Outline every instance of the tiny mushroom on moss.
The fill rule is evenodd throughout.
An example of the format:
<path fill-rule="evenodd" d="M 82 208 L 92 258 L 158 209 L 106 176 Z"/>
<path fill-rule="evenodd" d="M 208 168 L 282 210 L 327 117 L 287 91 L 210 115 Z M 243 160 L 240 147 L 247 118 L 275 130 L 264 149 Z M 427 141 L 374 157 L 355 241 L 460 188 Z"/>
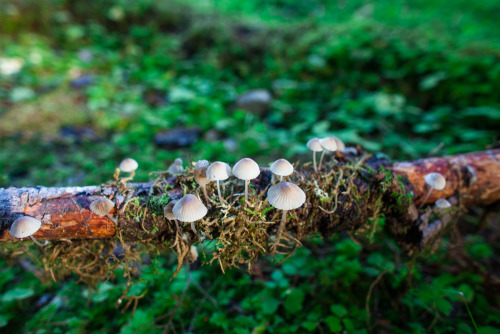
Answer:
<path fill-rule="evenodd" d="M 438 199 L 435 203 L 436 207 L 440 209 L 446 209 L 451 207 L 451 205 L 449 201 L 445 199 Z"/>
<path fill-rule="evenodd" d="M 171 221 L 174 221 L 177 229 L 177 231 L 180 235 L 181 231 L 181 230 L 177 220 L 174 214 L 173 213 L 173 209 L 174 205 L 178 202 L 175 200 L 171 200 L 164 208 L 164 214 L 165 218 Z"/>
<path fill-rule="evenodd" d="M 120 171 L 125 172 L 131 173 L 130 177 L 133 178 L 135 174 L 135 170 L 138 168 L 138 164 L 137 161 L 131 158 L 126 158 L 120 163 L 119 167 Z"/>
<path fill-rule="evenodd" d="M 323 151 L 320 159 L 319 168 L 321 168 L 323 158 L 325 153 L 329 152 L 333 152 L 337 151 L 338 147 L 337 146 L 337 139 L 339 138 L 333 137 L 327 137 L 319 140 L 320 143 L 324 150 Z"/>
<path fill-rule="evenodd" d="M 169 167 L 167 171 L 173 175 L 178 175 L 182 174 L 183 170 L 184 170 L 183 166 L 183 162 L 181 158 L 176 158 L 172 164 Z"/>
<path fill-rule="evenodd" d="M 217 182 L 217 186 L 219 199 L 221 203 L 224 203 L 223 199 L 221 195 L 220 184 L 219 182 L 228 179 L 231 174 L 231 170 L 230 166 L 226 163 L 218 161 L 216 161 L 209 165 L 206 172 L 207 178 L 212 181 L 216 181 Z"/>
<path fill-rule="evenodd" d="M 249 158 L 243 158 L 236 163 L 233 168 L 232 172 L 234 176 L 240 179 L 245 181 L 245 190 L 244 197 L 246 202 L 248 196 L 248 185 L 251 179 L 257 178 L 260 173 L 260 169 L 257 163 L 253 160 Z"/>
<path fill-rule="evenodd" d="M 99 216 L 105 216 L 112 220 L 115 224 L 118 224 L 117 220 L 108 214 L 111 212 L 115 205 L 115 203 L 107 198 L 103 197 L 94 200 L 90 205 L 90 210 L 95 214 Z"/>
<path fill-rule="evenodd" d="M 283 177 L 283 176 L 287 176 L 293 173 L 294 169 L 291 163 L 285 159 L 278 159 L 271 165 L 270 169 L 273 174 L 280 176 L 280 181 L 282 181 Z"/>
<path fill-rule="evenodd" d="M 21 238 L 30 237 L 34 243 L 41 247 L 46 246 L 42 244 L 32 235 L 40 229 L 41 225 L 41 221 L 35 218 L 27 216 L 23 216 L 18 218 L 13 222 L 9 231 L 12 236 L 16 238 Z"/>
<path fill-rule="evenodd" d="M 420 205 L 421 208 L 425 203 L 434 189 L 440 191 L 438 190 L 443 190 L 446 186 L 446 180 L 442 174 L 434 172 L 432 173 L 426 174 L 424 178 L 425 182 L 430 188 L 427 194 L 423 200 Z"/>
<path fill-rule="evenodd" d="M 191 223 L 191 227 L 194 233 L 198 235 L 197 231 L 195 227 L 194 222 L 203 218 L 207 214 L 208 210 L 200 200 L 195 196 L 191 194 L 188 194 L 183 197 L 173 206 L 172 211 L 175 218 L 182 222 L 187 222 Z"/>
<path fill-rule="evenodd" d="M 273 247 L 274 249 L 279 243 L 280 237 L 282 232 L 285 225 L 287 211 L 295 209 L 303 205 L 306 199 L 305 192 L 296 185 L 292 183 L 288 182 L 281 182 L 276 185 L 270 187 L 267 194 L 269 203 L 276 208 L 283 211 L 281 221 L 276 238 L 276 242 Z"/>
<path fill-rule="evenodd" d="M 318 152 L 323 151 L 323 147 L 322 147 L 318 138 L 312 138 L 307 142 L 307 146 L 312 152 L 313 150 L 313 164 L 315 172 L 317 172 L 316 156 L 316 152 Z"/>
<path fill-rule="evenodd" d="M 206 160 L 200 160 L 198 161 L 197 161 L 194 167 L 194 176 L 195 182 L 199 184 L 202 189 L 204 195 L 207 200 L 208 200 L 207 189 L 206 191 L 206 186 L 210 181 L 210 180 L 207 176 L 207 170 L 209 165 L 210 165 L 208 161 Z"/>

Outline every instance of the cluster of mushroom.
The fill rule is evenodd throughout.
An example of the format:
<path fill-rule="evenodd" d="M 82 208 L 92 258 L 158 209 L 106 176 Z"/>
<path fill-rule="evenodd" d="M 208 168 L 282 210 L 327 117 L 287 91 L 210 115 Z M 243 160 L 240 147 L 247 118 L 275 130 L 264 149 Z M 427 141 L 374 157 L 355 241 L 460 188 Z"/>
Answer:
<path fill-rule="evenodd" d="M 446 180 L 442 174 L 435 172 L 431 173 L 427 173 L 424 178 L 426 184 L 430 187 L 428 192 L 425 197 L 421 202 L 420 207 L 422 207 L 425 203 L 431 194 L 433 190 L 439 190 L 437 191 L 443 190 L 446 186 Z M 435 204 L 438 209 L 443 210 L 451 207 L 451 204 L 445 199 L 441 198 L 436 201 Z"/>
<path fill-rule="evenodd" d="M 307 143 L 307 147 L 313 152 L 313 163 L 315 172 L 321 169 L 323 158 L 326 153 L 332 153 L 337 151 L 342 152 L 345 150 L 345 144 L 339 138 L 334 136 L 329 137 L 321 138 L 314 138 L 310 139 Z M 316 159 L 316 152 L 322 152 L 319 164 L 317 168 Z"/>

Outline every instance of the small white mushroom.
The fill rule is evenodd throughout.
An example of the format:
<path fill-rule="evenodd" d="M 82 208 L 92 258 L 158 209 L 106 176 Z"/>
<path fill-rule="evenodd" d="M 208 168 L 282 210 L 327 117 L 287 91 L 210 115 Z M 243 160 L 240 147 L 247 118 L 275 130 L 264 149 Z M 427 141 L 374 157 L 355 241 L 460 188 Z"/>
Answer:
<path fill-rule="evenodd" d="M 291 163 L 289 162 L 285 159 L 278 159 L 271 165 L 270 169 L 273 174 L 280 176 L 280 181 L 282 181 L 283 177 L 283 176 L 287 176 L 293 173 L 294 169 Z"/>
<path fill-rule="evenodd" d="M 205 197 L 208 202 L 208 197 L 207 193 L 206 186 L 210 181 L 208 177 L 207 176 L 207 171 L 209 164 L 210 163 L 206 160 L 200 160 L 195 164 L 194 169 L 194 176 L 195 182 L 199 184 L 201 187 Z"/>
<path fill-rule="evenodd" d="M 426 200 L 427 200 L 434 189 L 440 191 L 438 190 L 443 190 L 446 186 L 446 180 L 442 174 L 433 172 L 426 175 L 425 175 L 424 179 L 426 183 L 430 188 L 426 196 L 421 203 L 420 206 L 421 207 L 425 204 Z"/>
<path fill-rule="evenodd" d="M 131 177 L 133 177 L 135 175 L 135 171 L 138 167 L 138 165 L 137 161 L 131 158 L 126 158 L 120 163 L 119 167 L 120 171 L 124 172 L 128 172 L 131 173 Z"/>
<path fill-rule="evenodd" d="M 172 211 L 175 218 L 182 222 L 190 222 L 193 232 L 198 235 L 197 231 L 195 227 L 194 222 L 203 218 L 207 214 L 208 210 L 200 200 L 195 196 L 191 194 L 188 194 L 183 197 L 173 206 Z"/>
<path fill-rule="evenodd" d="M 240 179 L 245 181 L 245 191 L 244 195 L 246 202 L 248 195 L 248 185 L 251 179 L 257 178 L 260 173 L 260 169 L 257 163 L 253 160 L 249 158 L 243 158 L 236 163 L 233 168 L 232 172 L 234 176 Z"/>
<path fill-rule="evenodd" d="M 320 139 L 319 140 L 320 143 L 324 150 L 323 151 L 320 159 L 319 168 L 321 168 L 323 158 L 325 153 L 329 152 L 333 152 L 337 151 L 338 147 L 337 146 L 337 142 L 338 138 L 331 136 L 333 137 L 328 137 Z"/>
<path fill-rule="evenodd" d="M 107 198 L 103 197 L 102 197 L 93 201 L 90 205 L 90 210 L 95 214 L 99 216 L 105 216 L 112 220 L 115 224 L 118 224 L 117 220 L 108 214 L 111 212 L 115 205 L 115 203 Z"/>
<path fill-rule="evenodd" d="M 173 209 L 174 205 L 178 202 L 175 200 L 171 200 L 164 208 L 164 214 L 165 218 L 171 221 L 174 221 L 178 232 L 180 235 L 181 231 L 181 230 L 177 220 L 174 214 L 173 213 Z"/>
<path fill-rule="evenodd" d="M 176 158 L 174 162 L 170 165 L 167 171 L 173 175 L 179 175 L 183 172 L 184 168 L 183 167 L 183 163 L 182 159 L 178 158 Z"/>
<path fill-rule="evenodd" d="M 27 216 L 23 216 L 16 219 L 12 224 L 9 232 L 13 237 L 17 238 L 21 238 L 30 237 L 34 243 L 41 247 L 46 246 L 42 244 L 32 235 L 40 229 L 41 225 L 41 221 L 35 218 Z"/>
<path fill-rule="evenodd" d="M 285 225 L 287 211 L 295 209 L 303 205 L 306 199 L 305 193 L 296 185 L 292 183 L 288 182 L 281 182 L 276 185 L 270 187 L 267 194 L 269 203 L 276 208 L 282 211 L 283 209 L 281 222 L 278 230 L 276 243 L 274 244 L 273 248 L 275 248 L 279 242 L 282 231 Z"/>
<path fill-rule="evenodd" d="M 209 180 L 217 182 L 217 186 L 219 199 L 221 203 L 225 203 L 224 202 L 221 195 L 220 185 L 219 181 L 222 181 L 228 179 L 231 174 L 231 170 L 230 166 L 226 163 L 218 161 L 216 161 L 211 164 L 207 169 L 206 175 Z"/>
<path fill-rule="evenodd" d="M 451 207 L 451 205 L 449 201 L 445 199 L 438 199 L 435 203 L 436 207 L 440 209 L 446 209 Z"/>
<path fill-rule="evenodd" d="M 307 146 L 312 152 L 313 150 L 313 163 L 315 172 L 317 172 L 316 157 L 316 152 L 318 152 L 323 151 L 323 147 L 321 146 L 320 141 L 318 138 L 312 138 L 307 142 Z"/>

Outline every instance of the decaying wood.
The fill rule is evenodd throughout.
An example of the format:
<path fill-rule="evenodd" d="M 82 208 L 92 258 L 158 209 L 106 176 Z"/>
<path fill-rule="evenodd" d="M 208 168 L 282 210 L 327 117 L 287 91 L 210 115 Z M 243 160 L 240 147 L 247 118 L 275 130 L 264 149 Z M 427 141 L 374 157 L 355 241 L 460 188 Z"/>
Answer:
<path fill-rule="evenodd" d="M 35 235 L 37 239 L 101 239 L 114 237 L 117 230 L 138 230 L 143 229 L 137 221 L 127 216 L 122 208 L 127 199 L 114 186 L 90 186 L 61 188 L 39 187 L 15 188 L 0 189 L 0 241 L 14 241 L 8 231 L 12 222 L 21 215 L 28 215 L 42 220 L 42 227 Z M 447 187 L 441 191 L 433 191 L 426 203 L 432 203 L 440 198 L 456 197 L 461 206 L 484 206 L 500 200 L 500 149 L 483 152 L 395 163 L 386 167 L 397 175 L 406 178 L 411 186 L 403 189 L 413 192 L 414 203 L 407 208 L 403 218 L 399 216 L 389 217 L 388 221 L 395 234 L 408 233 L 412 228 L 420 231 L 418 237 L 412 236 L 411 238 L 420 238 L 419 242 L 428 240 L 444 226 L 444 222 L 433 222 L 425 229 L 419 225 L 419 215 L 415 206 L 423 199 L 428 191 L 423 178 L 428 172 L 439 172 L 447 178 Z M 95 215 L 89 209 L 89 205 L 96 196 L 105 196 L 115 201 L 116 205 L 111 214 L 119 220 L 118 227 L 108 218 Z M 296 210 L 295 214 L 300 218 L 311 217 L 312 206 L 306 202 L 303 208 Z M 356 229 L 359 225 L 340 224 L 329 230 L 333 233 L 348 230 Z M 147 194 L 151 186 L 150 183 L 134 184 L 136 194 Z M 318 229 L 329 222 L 327 213 L 322 211 L 318 217 Z M 342 207 L 352 204 L 339 202 L 335 215 L 344 212 Z M 170 190 L 171 197 L 177 197 L 183 192 L 179 188 Z M 394 214 L 393 210 L 382 206 L 382 213 L 390 216 Z M 159 233 L 176 233 L 173 229 L 159 231 Z M 302 173 L 307 177 L 311 171 Z M 362 215 L 358 218 L 362 220 L 366 217 Z M 444 217 L 445 221 L 449 221 L 449 217 Z M 208 215 L 206 220 L 211 221 Z M 397 224 L 406 224 L 404 227 Z"/>

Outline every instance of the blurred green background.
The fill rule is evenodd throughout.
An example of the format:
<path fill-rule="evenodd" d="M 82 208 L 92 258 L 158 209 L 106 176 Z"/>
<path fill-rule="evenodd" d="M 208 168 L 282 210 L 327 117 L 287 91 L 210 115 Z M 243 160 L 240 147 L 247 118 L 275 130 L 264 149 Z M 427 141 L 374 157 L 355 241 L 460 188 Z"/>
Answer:
<path fill-rule="evenodd" d="M 500 144 L 500 4 L 497 0 L 463 1 L 423 0 L 385 1 L 339 0 L 207 1 L 111 0 L 99 1 L 35 0 L 0 1 L 0 187 L 35 185 L 55 186 L 100 184 L 110 179 L 119 160 L 131 156 L 141 163 L 136 181 L 148 181 L 148 172 L 165 169 L 175 158 L 221 160 L 231 164 L 246 155 L 265 165 L 279 157 L 303 161 L 310 158 L 304 144 L 310 137 L 334 134 L 350 144 L 359 144 L 367 150 L 397 160 L 482 150 Z M 219 267 L 194 265 L 170 281 L 176 263 L 170 254 L 162 254 L 141 265 L 127 296 L 140 296 L 135 314 L 115 306 L 127 284 L 118 271 L 115 279 L 89 287 L 77 283 L 77 276 L 55 283 L 39 280 L 31 271 L 6 258 L 0 260 L 0 332 L 73 333 L 101 332 L 162 332 L 170 322 L 169 332 L 223 333 L 372 332 L 497 333 L 500 325 L 500 272 L 498 215 L 482 215 L 476 210 L 459 222 L 435 253 L 409 258 L 380 230 L 374 237 L 339 235 L 327 241 L 313 239 L 280 266 L 270 257 L 256 264 L 251 275 L 243 269 L 221 273 Z"/>

